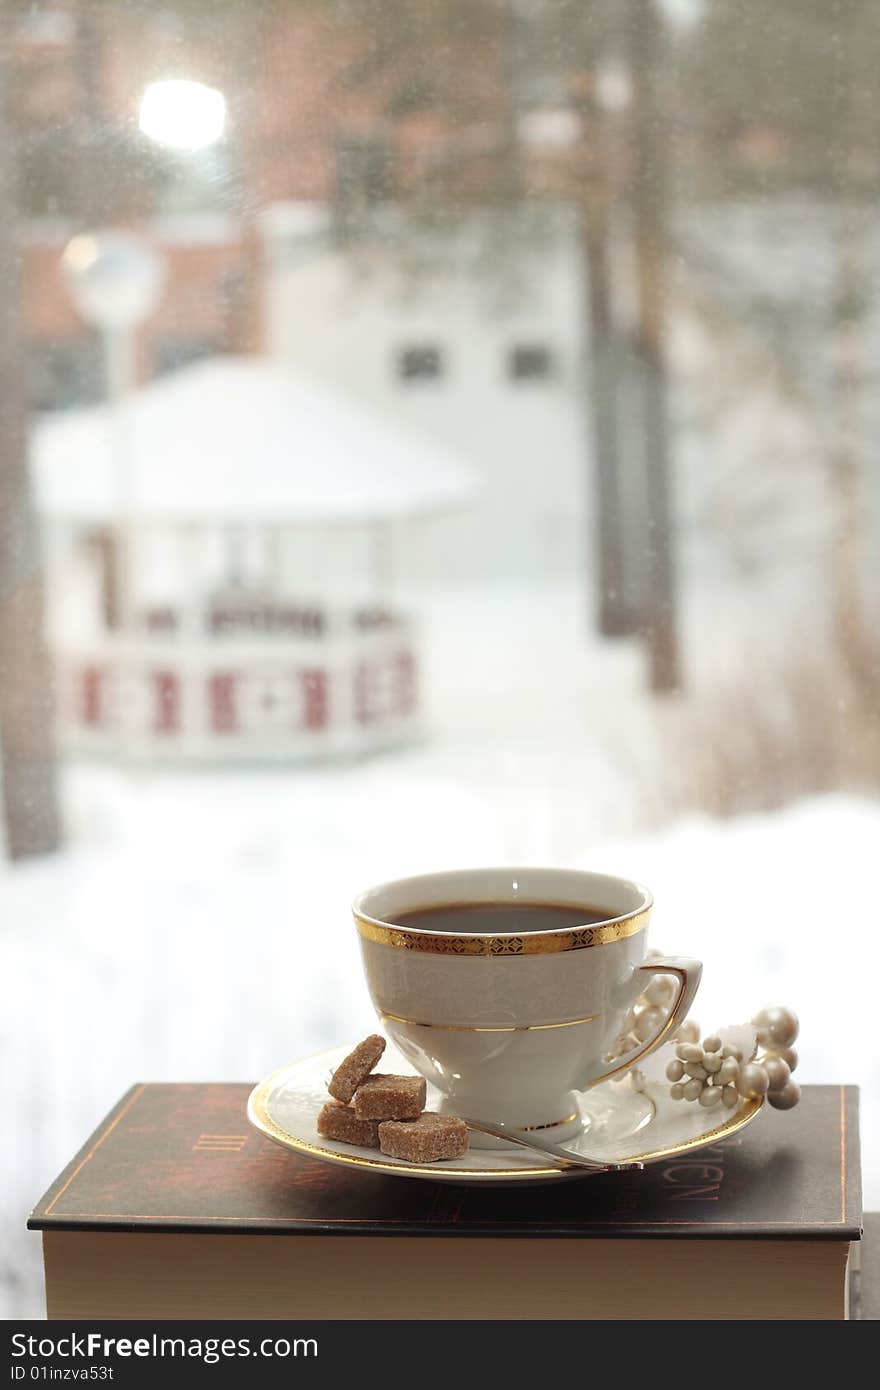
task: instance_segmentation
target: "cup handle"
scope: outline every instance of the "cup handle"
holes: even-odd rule
[[[657,957],[638,966],[636,973],[648,976],[656,974],[671,974],[677,977],[679,985],[678,995],[670,1013],[660,1028],[654,1036],[622,1057],[616,1058],[612,1064],[591,1081],[591,1086],[627,1070],[658,1047],[679,1028],[687,1016],[699,986],[702,972],[702,963],[694,959],[685,957]]]

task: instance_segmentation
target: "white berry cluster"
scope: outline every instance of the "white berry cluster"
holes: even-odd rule
[[[696,1042],[681,1041],[676,1048],[676,1057],[667,1065],[666,1076],[673,1083],[669,1091],[673,1099],[695,1101],[706,1107],[721,1104],[729,1108],[736,1107],[740,1098],[739,1084],[742,1072],[746,1071],[740,1050],[730,1044],[724,1045],[720,1037],[713,1035],[704,1039],[702,1046]]]
[[[790,1075],[797,1063],[797,1055],[792,1045],[798,1036],[798,1017],[789,1009],[777,1005],[764,1008],[752,1021],[752,1027],[724,1029],[698,1043],[699,1031],[691,1021],[676,1035],[676,1057],[667,1065],[666,1076],[671,1083],[670,1094],[675,1100],[696,1101],[706,1108],[718,1105],[733,1109],[741,1098],[752,1099],[765,1096],[772,1107],[783,1110],[792,1108],[800,1099],[800,1088]]]
[[[767,1097],[771,1106],[781,1110],[793,1108],[800,1099],[800,1086],[791,1078],[798,1062],[798,1055],[793,1045],[798,1038],[799,1024],[797,1016],[792,1010],[780,1005],[772,1005],[764,1008],[753,1018],[752,1023],[756,1030],[757,1041],[763,1053],[757,1063],[765,1072],[768,1080]]]

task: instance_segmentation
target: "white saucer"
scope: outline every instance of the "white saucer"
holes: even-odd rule
[[[495,1186],[512,1182],[533,1183],[593,1175],[587,1170],[563,1171],[537,1153],[498,1141],[498,1148],[472,1147],[463,1158],[421,1165],[383,1155],[378,1150],[348,1145],[317,1135],[316,1118],[327,1097],[326,1085],[331,1073],[353,1047],[349,1043],[279,1069],[257,1085],[248,1099],[248,1119],[266,1136],[291,1150],[326,1161],[387,1174],[441,1181]],[[650,1056],[641,1068],[648,1080],[636,1106],[630,1081],[605,1081],[584,1094],[581,1101],[590,1126],[583,1134],[565,1142],[565,1147],[615,1165],[623,1163],[649,1163],[718,1143],[750,1122],[761,1109],[762,1100],[742,1100],[735,1109],[720,1112],[693,1103],[673,1102],[663,1072],[674,1050],[670,1044]],[[390,1043],[383,1057],[383,1070],[410,1074],[412,1070]],[[436,1109],[439,1097],[428,1085],[427,1109]]]

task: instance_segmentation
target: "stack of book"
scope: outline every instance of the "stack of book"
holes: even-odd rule
[[[249,1127],[245,1115],[247,1084],[162,1085],[132,1087],[38,1204],[28,1224],[43,1233],[48,1316],[66,1319],[260,1318],[277,1319],[841,1319],[848,1316],[862,1224],[856,1090],[847,1087],[805,1086],[801,1103],[792,1113],[763,1112],[752,1125],[718,1146],[679,1155],[644,1170],[526,1187],[480,1188],[393,1177],[328,1164],[285,1151]]]

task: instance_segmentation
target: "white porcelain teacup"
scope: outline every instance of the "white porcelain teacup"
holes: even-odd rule
[[[441,1109],[525,1130],[552,1129],[554,1139],[576,1132],[583,1124],[577,1094],[639,1062],[682,1024],[699,985],[702,964],[689,958],[645,957],[652,898],[646,889],[626,879],[590,872],[525,867],[473,869],[424,875],[385,883],[360,894],[353,905],[369,991],[385,1030],[412,1065],[442,1093]],[[507,931],[501,910],[491,933],[437,931],[400,923],[397,919],[441,905],[509,904],[513,907],[524,903],[582,905],[589,924],[547,930]],[[656,973],[675,976],[679,990],[669,1014],[638,1047],[611,1062],[606,1058],[622,1031],[626,1012]]]

